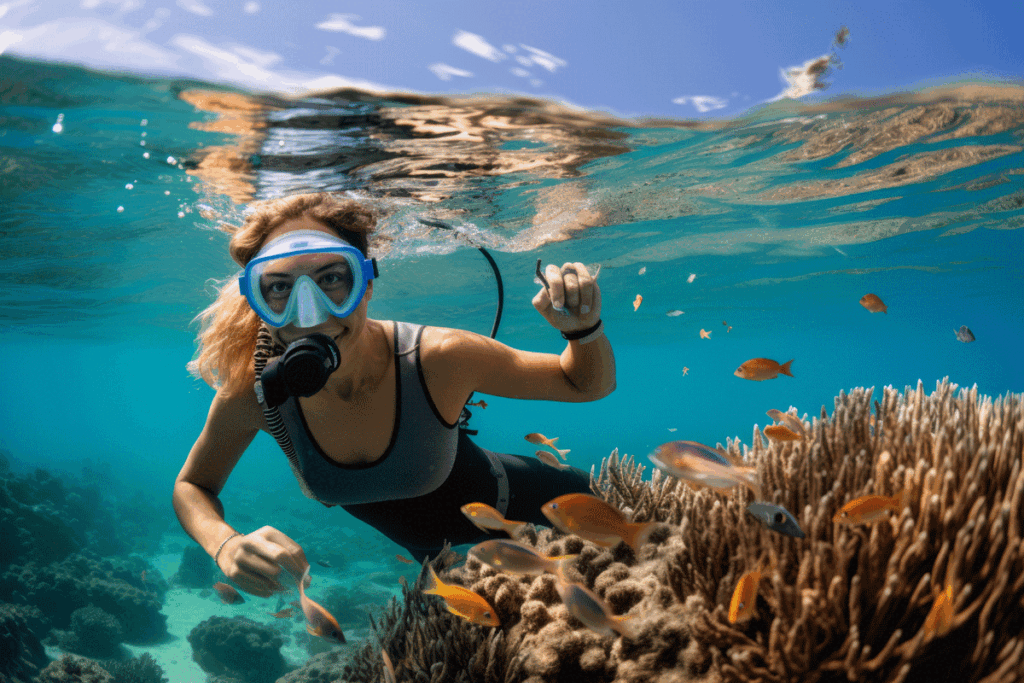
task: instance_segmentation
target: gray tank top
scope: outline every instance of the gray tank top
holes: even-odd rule
[[[280,415],[296,452],[298,465],[296,473],[311,493],[323,503],[348,505],[416,497],[432,492],[445,481],[452,469],[456,455],[458,439],[457,424],[447,425],[427,392],[419,355],[419,343],[424,327],[395,321],[394,338],[396,389],[396,409],[391,440],[383,455],[371,464],[343,465],[332,460],[319,448],[310,432],[297,398],[291,397],[279,407]]]

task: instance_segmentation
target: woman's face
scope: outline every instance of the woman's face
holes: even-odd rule
[[[277,342],[285,346],[299,338],[315,333],[325,334],[333,339],[341,351],[361,334],[366,324],[367,305],[372,296],[373,280],[367,283],[366,292],[359,304],[353,312],[344,318],[330,316],[328,320],[314,327],[298,328],[293,323],[280,328],[270,328],[271,334]],[[289,219],[271,231],[265,240],[264,244],[290,232],[302,230],[316,230],[338,237],[336,233],[328,227],[313,218],[304,216],[294,219]],[[295,257],[296,275],[309,274],[306,270],[314,269],[322,265],[318,259],[321,255],[314,254],[307,257]]]

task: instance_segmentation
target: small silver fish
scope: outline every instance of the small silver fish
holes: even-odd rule
[[[666,315],[670,317],[676,317],[684,314],[684,311],[676,309],[674,309],[667,312]]]
[[[960,329],[955,331],[955,334],[958,340],[962,342],[967,343],[975,341],[975,337],[971,330],[964,324]]]
[[[803,539],[805,535],[794,516],[782,506],[764,502],[754,502],[747,505],[747,510],[772,531]]]

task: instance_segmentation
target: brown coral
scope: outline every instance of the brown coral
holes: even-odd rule
[[[546,554],[579,553],[564,569],[567,577],[597,592],[616,615],[628,614],[637,630],[636,638],[600,636],[572,617],[558,597],[553,576],[517,577],[501,574],[475,560],[445,571],[458,560],[447,551],[433,565],[445,579],[479,591],[502,615],[502,628],[482,629],[449,614],[438,599],[410,589],[374,627],[399,669],[399,680],[424,681],[670,683],[689,681],[933,681],[1008,683],[1024,678],[1024,556],[1021,533],[1024,499],[1024,417],[1021,395],[1008,395],[994,401],[942,381],[930,397],[921,386],[901,393],[886,387],[872,422],[872,391],[859,388],[838,397],[831,417],[823,410],[804,441],[764,445],[755,425],[752,449],[729,440],[729,452],[755,465],[766,497],[792,511],[807,535],[801,540],[770,532],[745,511],[751,495],[740,490],[735,498],[693,490],[656,470],[645,481],[643,465],[613,453],[592,478],[593,491],[637,520],[664,523],[637,555],[623,544],[608,550],[553,530],[538,530],[534,545]],[[847,500],[870,493],[890,494],[909,488],[908,507],[873,526],[834,525],[831,518]],[[768,553],[777,560],[762,578],[754,617],[743,624],[729,624],[725,611],[737,579]],[[925,634],[923,626],[936,594],[949,582],[955,590],[955,617],[947,635]],[[342,680],[380,680],[379,645],[365,644]]]

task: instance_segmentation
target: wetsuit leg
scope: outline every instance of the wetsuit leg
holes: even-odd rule
[[[486,539],[504,537],[499,531],[492,534],[483,532],[470,523],[459,508],[469,502],[483,502],[494,507],[498,493],[498,486],[487,454],[464,434],[460,432],[456,460],[446,481],[430,493],[413,498],[342,506],[350,514],[373,527],[404,548],[420,563],[428,555],[437,555],[446,540],[453,545],[474,544]],[[575,492],[589,493],[589,473],[579,469],[557,470],[533,458],[495,453],[503,465],[509,481],[510,499],[506,519],[550,526],[550,521],[539,511],[542,505],[559,495]]]
[[[530,522],[534,524],[550,527],[552,523],[541,513],[541,507],[554,498],[569,493],[590,493],[590,473],[574,467],[564,470],[559,470],[544,464],[536,458],[500,453],[494,453],[502,462],[509,480],[510,498],[506,519]]]

